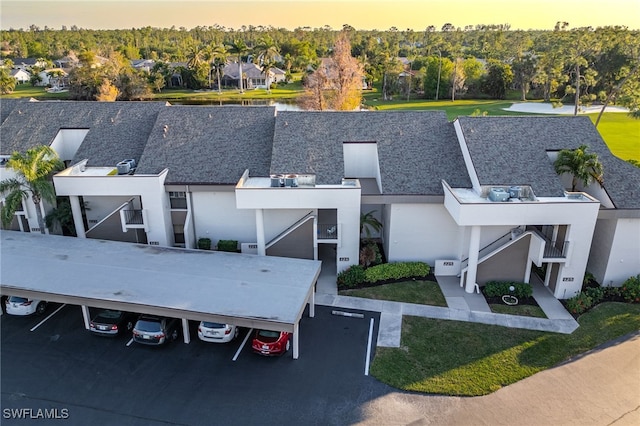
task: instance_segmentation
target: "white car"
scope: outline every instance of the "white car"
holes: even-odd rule
[[[47,302],[43,301],[37,300],[14,296],[10,296],[7,300],[5,305],[7,314],[24,316],[34,314],[34,313],[41,314],[45,311],[47,306]]]
[[[201,321],[198,327],[198,336],[200,340],[207,342],[224,343],[229,342],[237,337],[239,332],[238,328],[235,325]]]

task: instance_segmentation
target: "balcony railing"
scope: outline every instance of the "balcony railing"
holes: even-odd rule
[[[318,234],[318,239],[331,239],[333,240],[338,239],[338,228],[337,224],[317,224]]]
[[[171,197],[170,200],[171,208],[174,209],[187,209],[187,202],[186,198],[177,198]]]
[[[125,219],[125,224],[130,225],[144,225],[142,210],[123,210],[124,215]]]
[[[566,258],[567,256],[569,245],[569,241],[564,241],[561,247],[557,247],[556,241],[547,241],[545,245],[544,252],[544,258]]]

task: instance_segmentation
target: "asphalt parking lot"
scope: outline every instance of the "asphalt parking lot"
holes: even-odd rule
[[[97,337],[84,329],[80,306],[51,304],[43,315],[26,317],[3,315],[1,319],[1,386],[2,424],[34,424],[159,425],[273,425],[321,425],[357,423],[359,419],[359,405],[393,390],[365,374],[371,318],[374,322],[371,345],[371,360],[375,350],[379,313],[363,312],[364,319],[333,315],[331,308],[316,306],[316,318],[304,316],[300,324],[300,358],[293,360],[290,352],[281,357],[262,357],[251,352],[250,339],[239,349],[249,330],[242,328],[238,339],[226,344],[204,343],[197,338],[197,322],[190,323],[192,342],[184,345],[181,338],[165,347],[151,347],[129,342],[130,334],[115,338]],[[58,416],[57,420],[37,421],[37,415]],[[17,419],[17,412],[29,418]]]

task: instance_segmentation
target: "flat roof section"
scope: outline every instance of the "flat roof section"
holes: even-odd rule
[[[194,320],[207,320],[232,323],[240,326],[264,328],[292,332],[300,319],[308,302],[313,303],[313,290],[321,269],[321,261],[152,246],[112,241],[35,234],[0,230],[1,254],[0,290],[1,294],[37,293],[49,296],[49,301],[156,314]]]

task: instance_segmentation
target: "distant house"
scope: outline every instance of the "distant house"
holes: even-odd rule
[[[135,59],[137,60],[132,60],[130,61],[131,65],[134,69],[141,70],[146,72],[149,73],[154,66],[156,62],[154,60],[148,59]]]
[[[26,83],[30,81],[31,75],[28,71],[27,71],[23,69],[19,68],[17,69],[12,69],[10,73],[11,76],[15,79],[17,83],[21,84]]]
[[[243,77],[243,87],[249,89],[266,88],[266,75],[255,63],[242,63]],[[231,63],[226,65],[223,72],[222,83],[225,86],[239,86],[238,63]],[[269,70],[269,82],[271,83],[285,81],[285,72],[277,68],[274,67]]]
[[[34,67],[40,67],[42,68],[48,66],[45,60],[34,58],[12,58],[13,65],[14,63],[13,68],[16,69],[29,70]]]
[[[68,73],[60,68],[55,68],[51,69],[47,69],[42,71],[37,75],[41,78],[37,86],[46,86],[57,87],[61,88],[68,85]]]

